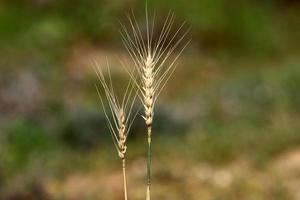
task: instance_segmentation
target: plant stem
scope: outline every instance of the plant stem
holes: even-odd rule
[[[148,146],[147,151],[147,185],[146,200],[150,200],[150,192],[151,176],[151,138],[152,126],[150,126],[152,125],[148,126],[148,143],[147,148]]]
[[[123,158],[122,161],[123,174],[123,178],[124,192],[124,199],[127,200],[127,190],[126,175],[125,160],[125,158]]]

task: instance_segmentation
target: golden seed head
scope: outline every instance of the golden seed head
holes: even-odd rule
[[[119,112],[120,117],[120,121],[124,124],[125,121],[125,117],[124,110],[121,108]]]
[[[152,87],[153,81],[153,79],[151,78],[144,78],[144,82],[145,86],[149,88]]]
[[[153,64],[153,59],[150,53],[148,53],[148,55],[145,61],[145,67],[147,68],[151,68]]]
[[[143,69],[144,73],[144,76],[147,78],[152,78],[153,74],[152,71],[153,73],[153,68],[145,68]]]
[[[145,120],[145,122],[147,126],[151,126],[152,125],[153,117],[152,116],[148,118]]]
[[[153,101],[152,97],[150,96],[146,96],[144,99],[144,103],[146,107],[152,107]]]
[[[153,98],[152,97],[154,93],[154,90],[152,86],[151,88],[147,88],[145,91],[145,96]]]
[[[123,159],[125,156],[125,154],[119,151],[118,150],[118,154],[121,159]]]
[[[139,32],[140,28],[138,23],[132,23],[131,19],[128,20],[131,22],[132,33],[124,27],[122,35],[124,40],[124,44],[133,59],[135,67],[137,70],[139,84],[137,84],[138,89],[141,93],[140,97],[142,101],[144,109],[144,118],[148,128],[152,125],[154,113],[154,103],[156,102],[157,98],[174,71],[176,61],[189,42],[182,46],[185,42],[184,38],[188,34],[189,30],[183,32],[185,22],[174,32],[172,31],[175,17],[171,11],[166,18],[158,38],[153,34],[153,30],[155,30],[154,19],[151,27],[149,25],[147,16],[147,41],[145,42],[143,37]],[[176,56],[170,56],[175,52]],[[134,80],[136,76],[132,76]],[[170,41],[169,38],[173,38]],[[135,19],[132,21],[136,22]]]
[[[145,109],[145,116],[150,116],[152,113],[152,109],[148,107],[146,108]]]

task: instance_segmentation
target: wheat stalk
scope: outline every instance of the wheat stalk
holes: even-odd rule
[[[151,149],[152,129],[155,103],[159,95],[176,68],[175,64],[180,55],[190,41],[185,41],[184,39],[189,31],[189,29],[184,29],[186,23],[184,22],[174,31],[173,27],[175,19],[174,13],[170,11],[167,16],[162,26],[158,37],[154,39],[155,17],[155,13],[151,25],[149,23],[147,7],[146,10],[146,39],[144,39],[141,29],[133,13],[130,15],[126,15],[130,24],[130,28],[126,28],[126,26],[121,23],[122,31],[120,31],[124,45],[132,59],[138,75],[138,79],[131,73],[129,73],[140,93],[139,96],[142,102],[144,109],[144,118],[147,128],[147,180],[146,199],[150,200],[151,168]],[[175,53],[175,56],[171,55]]]
[[[110,70],[107,62],[107,67],[109,78],[109,85],[106,81],[102,71],[97,62],[94,62],[94,69],[100,82],[105,94],[105,96],[108,102],[109,108],[111,114],[110,118],[105,108],[103,100],[98,86],[96,84],[96,89],[100,99],[104,112],[111,135],[115,146],[119,156],[122,161],[124,194],[124,199],[127,200],[127,192],[126,169],[126,165],[125,158],[127,149],[126,140],[134,120],[137,116],[138,110],[133,115],[132,111],[133,107],[137,94],[134,90],[134,86],[132,81],[129,81],[124,95],[121,104],[118,100],[114,92],[111,77]]]

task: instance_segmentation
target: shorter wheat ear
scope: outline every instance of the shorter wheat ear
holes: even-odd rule
[[[100,66],[95,61],[93,64],[94,70],[99,80],[103,90],[104,91],[103,98],[101,94],[100,89],[96,84],[95,86],[101,102],[110,133],[112,137],[114,145],[118,153],[118,155],[122,161],[124,193],[124,199],[127,200],[127,192],[126,169],[126,154],[127,148],[126,141],[133,122],[137,115],[138,110],[133,114],[132,112],[134,103],[136,99],[138,93],[134,90],[134,85],[131,78],[128,84],[122,100],[120,103],[114,92],[110,70],[107,62],[107,69],[109,78],[108,84],[105,78],[102,70]],[[109,113],[105,108],[104,102],[104,98],[107,100],[109,107]]]

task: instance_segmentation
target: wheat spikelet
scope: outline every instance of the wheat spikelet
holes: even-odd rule
[[[150,200],[150,189],[151,167],[151,137],[155,103],[159,95],[176,68],[175,64],[180,55],[190,41],[185,41],[184,39],[189,31],[189,29],[184,30],[185,22],[183,22],[175,31],[173,27],[175,19],[174,13],[170,11],[167,16],[162,26],[158,37],[154,39],[155,15],[154,15],[151,25],[149,25],[148,13],[146,7],[146,39],[144,39],[141,29],[133,13],[130,15],[126,15],[130,24],[130,28],[126,28],[126,26],[121,23],[122,31],[120,31],[124,45],[131,57],[135,66],[138,75],[138,79],[132,74],[129,73],[131,76],[140,93],[139,96],[142,102],[144,109],[144,115],[143,117],[147,126],[148,143],[147,170],[147,200]]]
[[[125,157],[127,149],[126,142],[129,132],[135,118],[137,117],[138,109],[133,116],[132,111],[133,107],[137,94],[134,90],[134,86],[132,81],[129,81],[124,95],[121,104],[118,100],[114,92],[110,72],[108,63],[107,66],[109,78],[109,85],[105,79],[103,73],[101,69],[95,61],[94,64],[94,69],[100,82],[105,94],[105,96],[108,102],[109,108],[111,114],[110,118],[105,108],[103,100],[98,86],[96,84],[96,88],[102,105],[107,122],[113,141],[119,156],[122,161],[123,173],[124,195],[125,200],[127,200],[127,189],[126,178]]]

